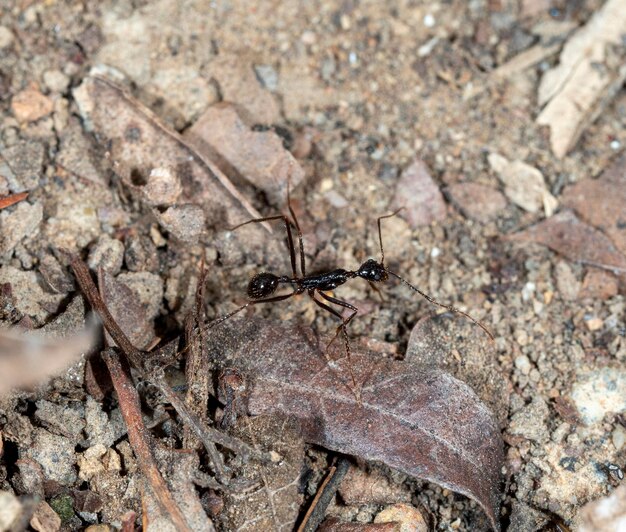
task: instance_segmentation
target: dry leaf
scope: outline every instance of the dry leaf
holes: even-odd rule
[[[445,193],[462,212],[466,217],[482,223],[485,223],[496,218],[499,212],[505,208],[507,204],[506,200],[502,194],[497,190],[489,186],[478,183],[470,182],[463,182],[451,185],[445,189]]]
[[[541,81],[538,93],[539,104],[546,106],[537,118],[537,124],[549,126],[552,151],[557,158],[562,158],[574,145],[583,131],[599,114],[621,87],[626,77],[626,65],[621,57],[610,58],[609,46],[613,45],[618,48],[623,46],[622,39],[626,29],[626,0],[607,0],[603,7],[598,10],[587,24],[573,35],[565,45],[561,54],[559,65],[545,73]]]
[[[288,182],[293,189],[304,179],[304,171],[289,151],[283,147],[282,139],[273,131],[254,131],[249,128],[238,114],[234,104],[222,103],[210,107],[185,134],[185,139],[201,153],[217,163],[223,172],[231,177],[245,180],[266,193],[274,204],[284,204]]]
[[[447,214],[446,205],[441,192],[431,176],[427,166],[423,161],[417,159],[404,170],[397,184],[395,193],[392,203],[393,208],[406,208],[400,214],[409,224],[413,228],[444,220]]]
[[[620,253],[609,239],[603,233],[584,223],[571,211],[563,211],[523,231],[514,234],[507,237],[508,240],[523,242],[536,242],[547,246],[571,260],[618,272],[626,272],[626,257]]]
[[[585,179],[566,188],[563,192],[562,198],[563,204],[575,210],[582,219],[606,233],[621,253],[626,255],[626,156],[622,156],[597,179]]]
[[[547,189],[543,175],[539,170],[519,160],[511,161],[496,153],[491,153],[488,157],[488,161],[491,167],[498,175],[505,187],[504,191],[506,196],[515,204],[529,212],[534,213],[543,208],[546,217],[552,216],[558,204],[557,200]]]
[[[360,389],[361,401],[357,401],[351,383],[350,371],[345,359],[330,366],[323,355],[325,340],[316,338],[310,329],[249,319],[228,321],[213,331],[209,340],[211,353],[225,365],[238,367],[249,379],[248,412],[252,415],[275,413],[300,418],[306,440],[335,451],[382,462],[407,474],[436,483],[474,499],[484,509],[494,529],[499,529],[500,472],[503,461],[502,443],[498,425],[492,414],[468,386],[438,369],[421,369],[412,364],[383,358],[380,354],[352,352],[351,366]]]

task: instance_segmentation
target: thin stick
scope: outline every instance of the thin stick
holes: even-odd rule
[[[130,368],[120,358],[114,349],[108,349],[102,352],[102,356],[109,370],[113,384],[117,393],[121,411],[128,431],[129,440],[136,456],[141,470],[148,480],[151,486],[162,512],[169,518],[178,530],[190,531],[181,511],[174,499],[158,469],[152,453],[149,441],[150,436],[143,423],[139,395],[129,374]]]
[[[296,532],[315,532],[324,518],[328,507],[339,487],[349,468],[349,461],[343,457],[338,460],[337,465],[331,466],[330,471],[320,486],[309,508]]]

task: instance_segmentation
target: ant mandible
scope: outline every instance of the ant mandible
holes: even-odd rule
[[[389,270],[386,266],[382,239],[381,220],[395,216],[401,209],[377,219],[381,258],[379,262],[371,258],[362,263],[358,270],[347,270],[339,268],[326,272],[307,275],[302,234],[297,218],[291,204],[289,186],[287,192],[287,204],[292,221],[284,214],[248,220],[232,228],[233,231],[248,224],[282,220],[285,226],[290,257],[292,276],[279,276],[269,272],[260,272],[253,276],[247,287],[248,302],[231,312],[219,318],[209,325],[213,326],[217,325],[252,305],[282,301],[306,292],[316,305],[328,312],[342,321],[326,348],[326,357],[329,348],[341,331],[344,338],[347,357],[350,360],[350,346],[347,331],[347,327],[359,310],[350,303],[326,294],[350,280],[358,277],[368,281],[373,288],[378,291],[376,284],[386,282],[391,275],[433,304],[464,316],[480,327],[493,342],[494,337],[487,327],[467,313],[453,306],[442,303],[415,287],[399,275]],[[296,255],[291,225],[295,227],[298,240],[301,276],[296,269]],[[281,285],[288,285],[294,288],[290,293],[272,296]],[[350,314],[346,318],[330,304],[350,310]],[[353,385],[356,387],[356,380],[350,368]]]

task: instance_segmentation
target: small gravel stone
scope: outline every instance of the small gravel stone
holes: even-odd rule
[[[576,381],[572,387],[571,396],[585,426],[600,422],[607,413],[621,414],[626,411],[626,370],[608,367],[586,371],[577,377]]]
[[[33,459],[41,465],[47,478],[55,481],[64,486],[70,486],[76,482],[77,475],[74,467],[76,462],[76,458],[74,450],[75,444],[67,438],[62,436],[52,434],[45,429],[35,428],[33,432],[33,443],[29,447],[20,449],[20,454]]]
[[[508,429],[511,434],[521,436],[528,439],[540,442],[548,439],[549,435],[546,425],[546,421],[549,415],[549,409],[547,404],[543,398],[536,396],[531,402],[518,411],[511,417],[511,421]]]
[[[41,501],[38,505],[30,521],[30,524],[32,528],[39,532],[55,532],[61,529],[61,518],[50,506],[47,502]]]
[[[626,442],[626,430],[623,426],[618,424],[613,431],[611,437],[612,442],[618,452],[619,452],[623,449]]]
[[[0,530],[11,530],[14,528],[11,526],[17,519],[22,511],[22,505],[17,497],[13,494],[7,491],[0,491]]]
[[[65,74],[58,70],[50,70],[43,73],[43,80],[45,85],[51,92],[56,93],[62,93],[66,92],[70,82],[70,78]]]
[[[169,168],[159,167],[151,170],[146,185],[141,189],[146,203],[151,206],[170,205],[175,204],[182,192],[182,187],[179,177]]]
[[[580,283],[577,279],[568,263],[564,261],[559,261],[555,267],[555,274],[558,291],[562,298],[568,301],[575,300],[578,296],[580,289]]]
[[[273,92],[277,90],[279,81],[278,74],[272,65],[255,65],[254,70],[258,79],[266,89]]]
[[[397,504],[388,507],[379,512],[374,519],[374,523],[386,523],[395,521],[400,523],[400,532],[428,532],[428,526],[426,520],[418,509],[408,504]]]
[[[103,234],[98,239],[95,245],[91,248],[88,259],[88,264],[91,269],[95,271],[100,268],[114,275],[118,274],[123,264],[124,254],[124,245],[119,240],[111,238],[109,235]]]
[[[11,30],[4,26],[0,26],[0,49],[5,49],[12,45],[14,41],[14,36]]]
[[[524,375],[528,375],[531,370],[531,364],[529,358],[525,355],[519,355],[515,360],[515,365],[518,370]]]
[[[13,250],[18,243],[25,237],[36,235],[39,231],[39,227],[43,218],[43,206],[39,203],[31,204],[25,201],[17,204],[14,209],[0,211],[0,255],[7,253]]]
[[[28,88],[16,94],[12,99],[11,106],[13,113],[17,120],[22,123],[33,122],[50,114],[53,109],[53,103],[51,99],[44,95],[39,90],[32,88]]]
[[[200,206],[190,204],[169,207],[164,213],[155,213],[158,220],[161,226],[175,237],[185,242],[197,242],[205,226],[205,214]]]
[[[602,329],[604,325],[604,323],[602,319],[597,317],[592,317],[592,318],[585,320],[585,325],[589,331],[593,332]]]

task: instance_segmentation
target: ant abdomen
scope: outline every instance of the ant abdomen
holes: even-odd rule
[[[255,275],[249,282],[247,290],[248,296],[252,299],[260,299],[268,296],[275,292],[279,283],[279,277],[269,272],[262,272]]]

